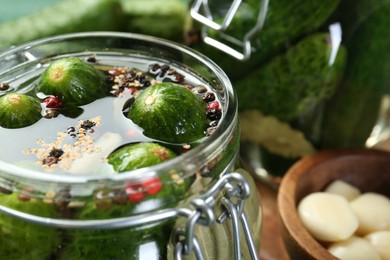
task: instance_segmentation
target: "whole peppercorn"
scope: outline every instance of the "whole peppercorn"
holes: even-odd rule
[[[207,113],[207,118],[213,121],[215,120],[219,120],[222,116],[222,111],[219,109],[209,109],[211,110],[207,110],[206,115]]]
[[[49,156],[53,156],[57,158],[61,157],[63,155],[64,151],[61,149],[54,148],[50,151]]]
[[[211,92],[208,92],[204,94],[203,97],[202,97],[205,102],[210,102],[214,101],[216,97],[215,98],[215,94]]]
[[[47,108],[54,109],[60,109],[62,106],[62,104],[60,100],[58,99],[60,98],[54,97],[47,97],[43,102],[46,106]]]
[[[218,109],[220,105],[219,106],[219,102],[215,101],[214,101],[210,103],[209,103],[207,107],[209,110],[214,109]]]
[[[8,83],[0,83],[0,90],[3,91],[10,89],[8,88],[10,87]]]
[[[50,165],[57,164],[59,160],[58,157],[53,156],[49,156],[47,157],[42,160],[42,164],[45,165],[52,166]]]
[[[90,57],[89,58],[88,56],[87,61],[91,63],[96,63],[97,60],[96,57],[92,56]]]

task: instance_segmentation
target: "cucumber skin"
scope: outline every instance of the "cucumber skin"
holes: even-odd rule
[[[114,166],[115,171],[120,172],[129,171],[158,164],[177,156],[174,153],[168,149],[158,144],[154,143],[139,143],[137,144],[128,145],[112,153],[108,158],[108,163]],[[163,153],[162,156],[158,154]]]
[[[92,31],[119,31],[123,29],[123,23],[124,15],[120,3],[116,0],[64,0],[31,14],[2,24],[0,24],[0,49],[4,49],[14,45],[18,45],[24,43],[37,39],[55,35],[75,32]]]
[[[147,9],[145,0],[120,0],[124,12],[126,17],[125,27],[124,30],[129,32],[145,34],[168,39],[179,42],[183,42],[184,29],[188,14],[188,5],[182,0],[147,0]]]
[[[59,232],[55,229],[51,227],[47,227],[20,220],[14,217],[4,214],[0,214],[0,259],[7,259],[34,260],[49,259],[53,252],[55,252],[61,244],[61,238]],[[45,203],[40,200],[21,201],[18,197],[18,193],[7,195],[0,193],[0,205],[28,214],[49,218],[59,218],[58,214],[54,205]],[[22,247],[20,243],[24,244]]]
[[[328,63],[331,50],[331,46],[328,42],[329,33],[317,33],[309,36],[290,49],[284,54],[277,56],[268,63],[252,72],[234,85],[237,93],[239,106],[239,110],[256,109],[261,110],[264,114],[274,116],[283,121],[289,122],[296,119],[307,112],[316,105],[328,98],[332,95],[340,80],[343,74],[346,53],[344,48],[341,44],[334,63],[331,67]]]
[[[338,6],[340,0],[306,1],[304,5],[300,0],[275,0],[269,2],[269,6],[268,11],[263,29],[257,33],[252,42],[252,46],[258,50],[252,53],[250,60],[242,62],[221,52],[214,47],[201,42],[192,46],[195,49],[209,57],[223,69],[232,81],[239,81],[246,73],[254,68],[267,62],[275,56],[287,50],[289,46],[293,45],[302,38],[315,31],[324,24]],[[247,5],[247,14],[242,14],[242,16],[250,16],[254,23],[249,23],[239,19],[233,19],[232,23],[229,27],[227,34],[235,36],[239,39],[243,39],[243,33],[248,32],[252,27],[257,18],[257,11],[254,14],[250,12],[251,8],[257,10],[259,1],[250,0],[246,1]]]
[[[10,93],[0,97],[0,126],[6,128],[21,128],[26,127],[35,123],[42,118],[41,113],[41,106],[39,100],[30,96],[24,94],[18,93]],[[20,97],[20,104],[11,104],[9,99],[11,96]]]
[[[105,75],[90,64],[76,57],[66,57],[52,62],[41,75],[35,91],[44,93],[46,95],[53,95],[61,98],[62,102],[66,104],[84,105],[106,96],[109,94],[109,85],[107,84]],[[51,77],[52,75],[59,67],[65,70],[63,78],[60,82],[55,82]]]
[[[148,137],[161,141],[178,144],[185,143],[191,143],[205,137],[205,132],[207,125],[207,114],[206,116],[207,104],[201,98],[183,86],[175,83],[167,82],[163,82],[144,89],[135,100],[131,107],[130,111],[128,112],[127,117],[144,130],[144,135]],[[149,97],[155,98],[152,104],[145,105]]]
[[[389,93],[390,81],[389,73],[390,69],[390,53],[386,50],[390,50],[390,36],[388,32],[388,26],[390,23],[390,2],[387,3],[376,9],[366,16],[366,20],[361,22],[359,27],[354,27],[350,37],[346,43],[348,54],[346,72],[341,84],[331,100],[327,104],[325,109],[322,129],[321,146],[325,148],[354,147],[359,147],[364,146],[367,139],[371,133],[377,121],[382,97],[385,93]],[[361,0],[353,6],[358,9],[360,4],[366,4],[367,0]],[[355,11],[347,8],[344,13],[351,11]]]
[[[166,259],[166,246],[169,242],[169,238],[166,234],[172,231],[172,220],[165,220],[141,227],[137,226],[111,230],[77,230],[69,232],[70,242],[61,253],[60,259],[131,259],[140,259],[139,247],[149,242],[155,242],[155,248],[152,248],[161,259]],[[153,153],[150,149],[166,149],[168,157],[165,160],[173,159],[176,155],[165,147],[155,143],[138,143],[125,146],[111,154],[108,158],[110,164],[119,172],[129,171],[143,167],[155,165],[164,161]],[[148,200],[159,201],[161,208],[175,207],[178,201],[184,197],[189,185],[193,182],[192,178],[186,178],[182,184],[178,184],[174,182],[169,174],[161,176],[162,189],[156,195],[147,195],[144,200],[148,203]],[[78,215],[78,219],[105,219],[123,217],[133,214],[134,209],[141,206],[144,201],[137,203],[128,203],[125,205],[113,205],[107,209],[97,209],[93,201],[91,201],[82,210]],[[99,243],[99,247],[96,247],[96,243]]]
[[[346,42],[350,40],[350,38],[368,18],[372,13],[379,9],[384,5],[390,3],[390,0],[342,0],[339,6],[330,19],[330,22],[338,22],[342,25],[343,35],[343,40]]]

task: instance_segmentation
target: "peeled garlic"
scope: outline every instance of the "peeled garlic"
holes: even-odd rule
[[[367,192],[353,200],[350,204],[353,210],[356,214],[359,221],[359,227],[356,233],[360,235],[365,235],[369,233],[377,231],[386,230],[390,231],[390,199],[383,195],[377,193]]]
[[[334,194],[322,192],[316,192],[308,195],[301,200],[298,206],[298,213],[301,220],[310,233],[317,239],[323,241],[333,242],[347,239],[355,232],[358,227],[359,222],[348,201],[342,196]]]
[[[383,260],[390,260],[390,231],[378,231],[369,234],[365,237],[374,247],[376,250],[380,255],[382,259]]]
[[[328,193],[336,194],[340,195],[344,197],[349,201],[353,200],[361,194],[360,190],[354,186],[344,181],[340,180],[336,180],[329,184],[325,190],[325,192],[330,192]]]
[[[328,251],[333,255],[338,258],[344,260],[381,260],[379,253],[375,250],[374,246],[368,241],[362,238],[354,236],[346,240],[334,243],[328,247]]]

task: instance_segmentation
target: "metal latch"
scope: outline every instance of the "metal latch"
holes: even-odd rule
[[[194,231],[196,225],[200,225],[208,227],[213,223],[221,224],[227,221],[232,221],[230,222],[233,232],[232,238],[234,253],[233,259],[238,260],[242,259],[241,251],[240,230],[240,223],[245,237],[246,243],[251,259],[257,260],[258,258],[253,238],[251,234],[249,224],[244,209],[245,200],[249,197],[251,190],[248,182],[241,174],[235,173],[228,173],[220,178],[212,188],[205,193],[190,202],[194,209],[192,213],[187,216],[187,220],[184,227],[176,228],[173,234],[174,252],[175,260],[181,260],[183,255],[188,255],[193,252],[198,260],[204,260],[205,258]],[[214,212],[212,208],[219,199],[225,210],[219,216],[215,216]],[[218,197],[221,193],[226,195],[218,199]]]
[[[191,17],[202,24],[201,37],[205,43],[214,47],[230,55],[239,60],[248,60],[255,49],[252,46],[251,41],[256,34],[260,32],[264,25],[265,20],[268,8],[269,0],[260,0],[260,6],[256,24],[244,35],[243,39],[238,39],[233,36],[226,33],[226,31],[229,27],[243,0],[233,0],[231,5],[228,9],[221,23],[215,21],[209,5],[209,0],[195,0],[192,5],[190,11]],[[208,32],[210,29],[215,30],[218,37],[211,37]]]

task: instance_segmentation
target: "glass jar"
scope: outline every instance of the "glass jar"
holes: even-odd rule
[[[305,156],[324,149],[336,149],[342,147],[384,147],[383,140],[389,139],[388,122],[388,99],[390,76],[388,71],[390,39],[386,28],[390,23],[387,13],[390,6],[387,1],[370,1],[364,0],[352,1],[328,0],[324,1],[266,0],[221,1],[217,0],[201,1],[194,0],[190,6],[193,19],[191,35],[188,39],[189,44],[212,59],[227,73],[237,93],[242,135],[242,151],[259,176],[271,177],[282,176],[292,163]]]
[[[32,126],[12,130],[1,128],[3,148],[0,164],[0,256],[4,259],[143,259],[202,258],[206,255],[215,257],[232,256],[256,259],[260,243],[261,209],[255,184],[249,175],[237,166],[237,156],[239,149],[239,130],[236,95],[225,73],[206,57],[178,44],[157,38],[137,34],[102,32],[91,32],[56,36],[35,41],[8,50],[0,54],[0,81],[2,85],[1,95],[11,92],[26,92],[33,82],[51,62],[64,57],[78,57],[86,60],[101,68],[115,66],[131,66],[143,70],[153,63],[167,64],[195,82],[208,86],[218,97],[222,111],[222,117],[215,131],[196,146],[175,158],[156,165],[117,174],[109,174],[90,170],[89,174],[70,174],[47,172],[30,162],[11,160],[13,154],[21,152],[17,146],[34,137]],[[144,200],[131,200],[127,189],[144,185],[155,178],[159,178],[162,189],[158,194],[148,193]],[[110,109],[95,107],[100,113]],[[55,126],[61,125],[61,121],[53,121]],[[41,132],[43,137],[48,135],[45,130]],[[11,131],[21,131],[17,136]]]

